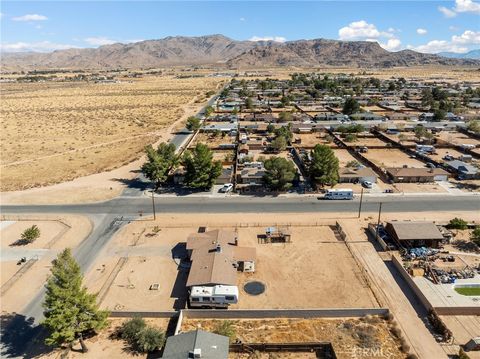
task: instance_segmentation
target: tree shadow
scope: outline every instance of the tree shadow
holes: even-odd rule
[[[52,348],[45,345],[44,341],[48,334],[46,329],[43,326],[36,324],[34,318],[28,318],[22,315],[15,313],[8,313],[0,315],[0,332],[1,336],[0,341],[1,345],[0,354],[2,358],[11,358],[15,357],[30,358],[34,358],[52,352]]]
[[[480,253],[480,249],[478,245],[476,245],[473,241],[463,240],[456,240],[452,242],[451,241],[452,246],[460,251],[465,252],[476,253]]]

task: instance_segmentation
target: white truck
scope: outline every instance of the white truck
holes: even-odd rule
[[[227,308],[231,304],[235,304],[238,302],[239,292],[237,286],[219,285],[213,286],[195,286],[191,287],[189,297],[190,307],[195,308]]]
[[[353,190],[351,189],[328,189],[324,196],[324,199],[333,200],[352,200],[353,198]]]

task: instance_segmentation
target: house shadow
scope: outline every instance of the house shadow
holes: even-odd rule
[[[44,341],[48,334],[46,329],[42,326],[35,323],[33,318],[28,318],[20,314],[14,313],[9,313],[0,315],[0,332],[1,336],[0,341],[1,348],[0,355],[3,358],[12,358],[16,357],[29,358],[35,358],[50,353],[53,349],[45,345]]]
[[[186,285],[188,277],[190,266],[190,262],[188,259],[188,253],[186,247],[186,242],[178,242],[171,250],[172,259],[178,264],[177,271],[177,275],[171,291],[170,298],[176,298],[172,309],[178,310],[186,308],[187,302],[188,293]]]

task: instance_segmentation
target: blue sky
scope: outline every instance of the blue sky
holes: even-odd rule
[[[6,51],[48,51],[73,47],[95,47],[116,42],[130,42],[179,35],[195,36],[220,33],[237,40],[247,40],[272,39],[279,42],[301,39],[323,38],[347,40],[360,40],[377,41],[385,48],[392,51],[409,48],[424,52],[435,52],[446,51],[463,52],[480,47],[480,1],[466,0],[437,1],[266,1],[165,2],[152,1],[1,1],[1,50]]]

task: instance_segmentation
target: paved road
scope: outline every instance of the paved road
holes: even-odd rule
[[[270,212],[274,213],[317,212],[354,212],[358,211],[359,200],[347,201],[332,201],[320,200],[310,197],[248,197],[234,196],[217,198],[184,196],[186,197],[167,197],[155,199],[157,213],[233,213],[237,212],[250,213],[259,213]],[[120,197],[109,201],[90,204],[64,205],[9,205],[0,207],[2,213],[16,214],[29,213],[61,213],[88,214],[92,215],[105,214],[128,217],[152,213],[152,199],[143,195],[142,197]],[[425,197],[420,196],[390,197],[379,197],[363,198],[362,212],[378,211],[379,203],[383,202],[382,211],[389,212],[459,211],[480,211],[480,196],[459,196],[449,195]]]

